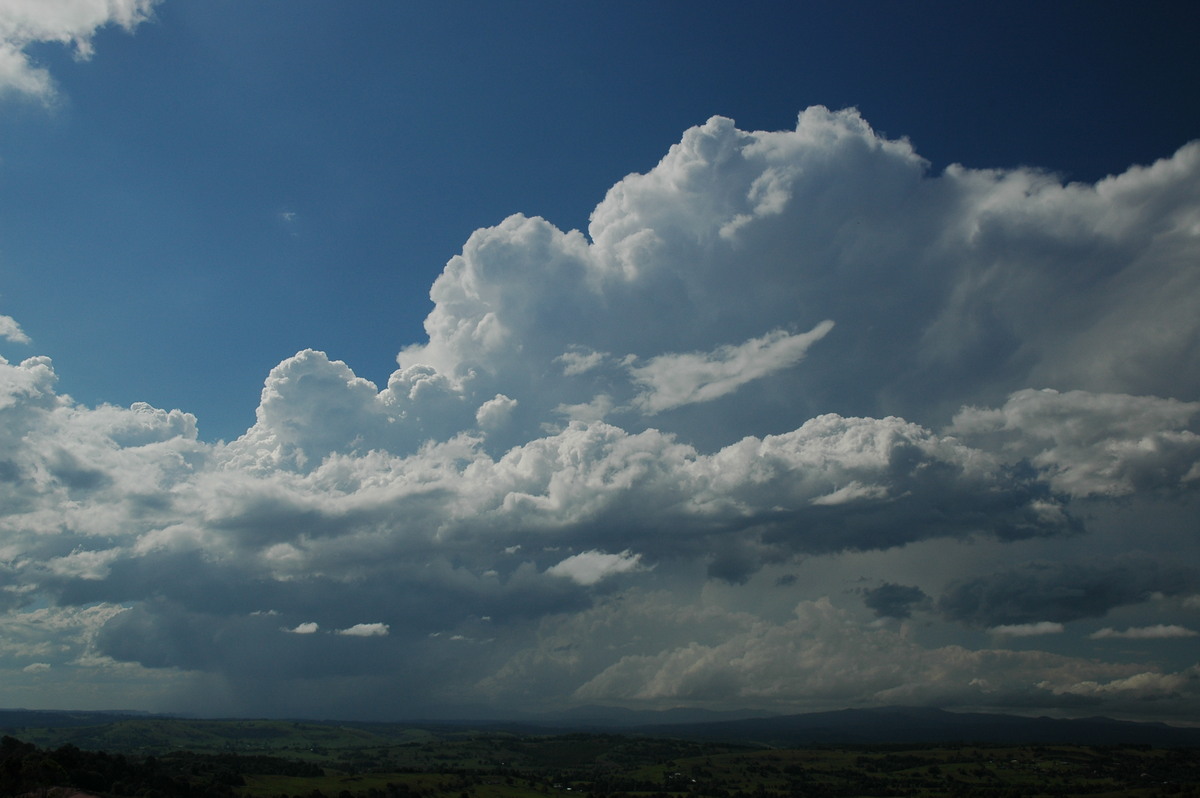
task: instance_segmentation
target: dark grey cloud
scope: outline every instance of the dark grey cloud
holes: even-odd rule
[[[913,609],[922,604],[929,602],[929,596],[920,587],[891,583],[886,583],[874,588],[866,588],[862,590],[864,604],[875,613],[877,617],[902,619],[911,617]]]
[[[1024,624],[1044,621],[1061,622],[1102,617],[1114,608],[1144,602],[1155,594],[1178,595],[1196,590],[1200,585],[1200,572],[1190,566],[1160,562],[1153,559],[1128,556],[1099,562],[1093,561],[1066,563],[1028,563],[1018,568],[1006,569],[987,576],[958,581],[949,586],[937,601],[937,610],[952,620],[984,628],[1010,624]]]

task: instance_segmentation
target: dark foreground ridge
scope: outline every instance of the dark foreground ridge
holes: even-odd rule
[[[115,713],[0,711],[7,734],[0,739],[0,796],[85,798],[515,798],[855,798],[862,796],[910,796],[924,798],[1200,797],[1200,749],[1196,730],[1098,719],[1067,721],[896,708],[599,729],[533,727],[495,722],[368,723],[285,720],[203,720]],[[646,716],[624,715],[624,720],[635,723]]]

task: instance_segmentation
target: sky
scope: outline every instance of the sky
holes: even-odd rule
[[[385,720],[553,713],[584,706],[790,712],[894,705],[1200,723],[1200,360],[1200,6],[1191,3],[569,2],[338,3],[333,0],[0,0],[0,706]]]

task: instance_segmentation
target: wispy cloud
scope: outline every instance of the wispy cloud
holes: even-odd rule
[[[348,628],[337,630],[336,634],[341,635],[355,637],[380,637],[389,635],[389,628],[388,624],[375,622],[377,623],[364,623],[356,624]]]
[[[643,390],[634,397],[634,404],[646,413],[653,414],[693,403],[711,401],[734,392],[742,385],[793,365],[801,360],[811,345],[825,336],[835,325],[827,319],[805,334],[790,334],[780,329],[738,345],[724,345],[711,352],[657,355],[645,364],[629,368],[634,380]]]
[[[1118,639],[1141,640],[1168,639],[1195,637],[1200,633],[1179,625],[1167,625],[1160,624],[1146,627],[1131,627],[1121,631],[1108,627],[1098,630],[1089,636],[1093,639]]]
[[[1042,636],[1052,634],[1059,634],[1064,631],[1064,627],[1061,623],[1046,621],[1033,623],[1001,625],[990,628],[988,633],[1005,636],[1016,637]]]

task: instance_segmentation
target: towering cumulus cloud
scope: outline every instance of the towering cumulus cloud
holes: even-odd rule
[[[1179,645],[1196,625],[1197,591],[1196,488],[1200,486],[1200,144],[1088,186],[1032,170],[979,170],[955,165],[935,175],[907,141],[881,138],[856,111],[809,108],[792,131],[746,132],[720,116],[687,131],[653,170],[623,178],[595,208],[587,234],[518,214],[474,233],[433,284],[425,341],[401,348],[397,369],[382,389],[320,351],[304,350],[269,372],[254,425],[232,444],[199,442],[193,416],[146,406],[86,408],[59,394],[48,358],[0,364],[0,571],[6,700],[97,684],[154,686],[156,708],[383,717],[609,702],[633,706],[763,707],[779,711],[878,703],[1054,708],[1164,716],[1200,710],[1195,663]],[[20,344],[17,322],[0,316],[0,333]]]

